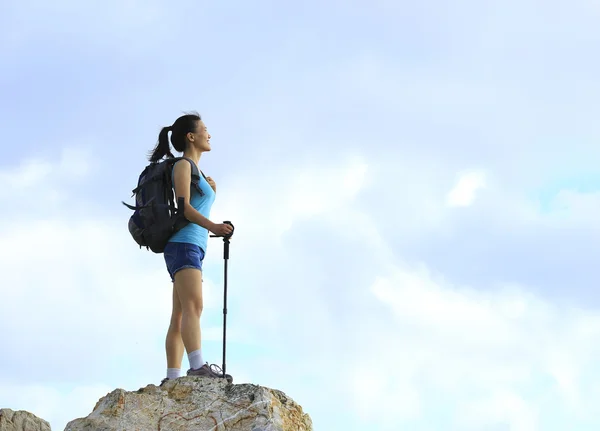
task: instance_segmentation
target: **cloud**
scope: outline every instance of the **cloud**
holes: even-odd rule
[[[600,340],[600,313],[557,306],[532,294],[523,286],[498,285],[491,290],[480,290],[452,284],[423,265],[408,265],[390,257],[389,268],[371,284],[370,291],[388,310],[379,314],[377,320],[361,321],[364,325],[353,338],[361,340],[362,364],[368,362],[373,365],[367,370],[357,363],[349,364],[345,371],[352,376],[349,386],[355,407],[366,423],[388,424],[391,430],[394,424],[434,416],[443,417],[449,410],[457,413],[448,417],[447,429],[511,429],[520,430],[553,429],[552,417],[563,414],[572,418],[572,426],[594,423],[593,411],[594,383],[598,377],[597,363],[600,353],[596,346]]]
[[[590,424],[598,373],[600,318],[596,312],[556,306],[550,298],[534,293],[527,284],[502,282],[468,285],[457,281],[431,264],[397,251],[385,226],[376,222],[380,210],[363,199],[387,183],[379,158],[356,154],[335,161],[290,165],[275,172],[254,173],[253,184],[266,186],[258,192],[249,188],[245,171],[234,174],[220,190],[212,219],[232,219],[237,228],[232,244],[229,270],[228,367],[240,379],[283,389],[300,402],[323,426],[347,410],[342,405],[325,407],[324,401],[337,397],[354,406],[360,426],[394,430],[397,424],[425,424],[431,416],[443,418],[451,429],[476,429],[509,426],[515,429],[546,429],[545,409]],[[58,383],[96,387],[89,397],[99,396],[107,385],[131,388],[160,380],[164,371],[164,335],[170,312],[171,289],[161,256],[139,250],[126,231],[126,215],[85,213],[85,217],[70,219],[67,211],[20,222],[12,207],[0,229],[0,283],[4,300],[0,305],[0,327],[9,328],[2,368],[13,370],[0,376],[4,388],[21,384],[34,394],[46,391],[56,399],[67,396],[55,389]],[[410,174],[429,176],[408,161],[406,166],[393,165],[400,180],[386,215],[405,230],[417,212],[406,211],[409,207],[443,209],[446,197],[443,180],[410,182]],[[208,359],[219,363],[221,343],[222,259],[220,240],[211,240],[205,267],[206,308],[203,325]],[[71,199],[77,186],[61,176],[75,158],[81,166],[91,166],[92,154],[37,160],[36,178],[48,188]],[[593,198],[565,193],[556,198],[568,204],[580,226],[595,226],[587,214],[595,205]],[[491,211],[502,184],[495,183],[476,210]],[[438,228],[458,222],[445,211],[434,211]],[[19,169],[0,173],[7,180],[35,162],[22,162]],[[335,382],[326,390],[315,394],[315,385],[324,381]],[[34,367],[39,350],[44,351],[44,368]],[[69,172],[85,182],[91,170]],[[420,239],[435,238],[435,230],[421,230]],[[22,320],[22,310],[38,310]],[[65,363],[64,357],[78,357],[79,361]],[[513,229],[514,224],[499,225],[502,229]],[[452,251],[460,259],[461,248]],[[52,377],[43,370],[54,369]]]
[[[236,187],[240,195],[229,195],[221,210],[239,220],[240,228],[231,246],[236,250],[234,286],[257,289],[234,314],[241,321],[252,321],[260,335],[253,341],[267,349],[266,340],[284,357],[297,361],[296,374],[308,376],[316,373],[315,366],[326,371],[326,379],[342,386],[330,389],[354,407],[363,428],[397,429],[397,425],[449,429],[559,429],[562,422],[584,426],[593,424],[594,383],[600,374],[595,364],[600,357],[600,351],[594,347],[600,339],[600,316],[595,309],[581,310],[575,302],[557,304],[548,293],[519,281],[518,255],[504,263],[505,272],[472,284],[461,282],[396,247],[383,225],[375,222],[381,208],[364,204],[363,197],[385,183],[380,159],[363,157],[361,163],[369,167],[360,187],[340,201],[342,173],[360,172],[353,163],[332,165],[314,164],[301,182],[288,181],[299,169],[279,172],[271,195],[249,195],[242,186]],[[535,237],[553,238],[568,224],[583,230],[593,229],[596,223],[586,217],[593,212],[594,196],[561,195],[560,202],[570,202],[571,219],[554,219],[551,230],[543,230],[545,214],[495,179],[472,217],[456,217],[442,210],[447,198],[439,181],[426,182],[428,171],[396,166],[398,187],[386,214],[401,230],[411,225],[410,205],[422,211],[422,221],[429,215],[422,209],[439,206],[437,227],[460,238],[448,251],[460,269],[473,272],[475,266],[464,253],[463,245],[475,240],[493,247],[497,240],[511,232],[536,229]],[[294,388],[293,392],[306,401],[305,408],[320,411],[314,392],[293,384],[287,370],[258,358],[237,362],[232,366],[251,371],[257,380]],[[457,182],[461,203],[473,198],[473,190],[489,183],[482,171],[467,171]],[[448,238],[429,228],[416,237],[433,249]],[[506,251],[522,249],[531,238],[512,234],[510,245],[500,243]],[[294,218],[285,232],[272,228],[282,213]],[[291,212],[286,202],[308,202],[309,210]],[[311,207],[310,193],[318,184],[319,204]],[[255,176],[257,184],[269,183],[268,177]],[[542,280],[543,272],[536,272],[531,280]],[[545,257],[537,252],[540,266]],[[419,184],[418,194],[411,185]],[[486,258],[475,267],[486,265]]]
[[[240,321],[270,313],[271,319],[253,322],[268,342],[294,350],[292,357],[299,361],[296,374],[315,373],[315,366],[327,370],[327,380],[341,383],[343,399],[351,403],[362,421],[359,426],[395,430],[399,424],[454,429],[552,429],[565,418],[582,426],[594,424],[592,400],[596,392],[590,381],[597,381],[600,370],[594,365],[600,357],[600,351],[594,347],[600,339],[600,314],[595,310],[582,310],[572,303],[559,305],[524,283],[501,281],[512,278],[510,270],[500,279],[468,286],[436,271],[435,266],[403,254],[390,244],[387,232],[372,219],[376,208],[355,205],[361,194],[350,195],[342,204],[320,212],[297,212],[292,227],[279,238],[269,234],[274,209],[278,203],[307,201],[305,189],[294,188],[283,173],[273,196],[286,196],[263,207],[249,199],[230,199],[246,211],[265,228],[250,240],[231,244],[236,247],[250,246],[236,260],[236,285],[248,288],[254,279],[261,281],[255,298],[247,298]],[[292,386],[286,369],[280,370],[269,363],[268,371],[252,360],[234,366],[254,369],[256,379]],[[497,193],[507,193],[496,182],[476,215],[521,202],[510,193],[497,203]],[[516,218],[505,225],[494,225],[500,236],[522,223],[540,224],[541,214],[532,215],[508,207],[504,213]],[[331,202],[340,196],[338,187],[322,187],[321,202]],[[310,176],[323,179],[330,172],[345,172],[316,164]],[[401,226],[407,218],[398,206],[387,215]],[[445,194],[437,192],[434,184],[426,184],[427,197],[436,196],[443,205]],[[307,391],[299,387],[294,392],[307,399],[306,408],[318,408]],[[457,223],[457,219],[446,214],[439,221],[444,225]],[[463,259],[459,243],[452,251],[459,261]],[[430,238],[435,247],[435,233],[423,233],[422,238]],[[581,229],[590,229],[594,224],[579,221]],[[485,182],[476,174],[471,185]],[[378,165],[373,160],[364,159],[367,166]],[[585,207],[575,206],[574,217],[580,209],[586,214]],[[409,187],[395,195],[401,200]],[[259,268],[269,265],[269,275]],[[471,268],[469,261],[463,261],[463,268]],[[301,328],[295,323],[305,315]],[[310,253],[317,246],[319,253]]]
[[[9,186],[10,191],[21,188],[29,188],[45,184],[54,180],[75,180],[79,177],[86,175],[89,169],[89,162],[86,156],[81,149],[67,148],[69,149],[63,149],[60,155],[60,159],[53,162],[38,158],[34,159],[25,160],[13,167],[1,172],[2,177],[0,179]]]
[[[481,172],[469,172],[460,174],[460,175],[456,183],[452,189],[448,194],[446,200],[447,204],[451,207],[466,207],[471,205],[474,201],[476,197],[476,193],[486,185],[485,174]]]
[[[218,195],[218,201],[210,216],[216,220],[232,219],[234,225],[239,224],[240,229],[236,232],[232,247],[253,246],[253,241],[260,241],[266,244],[277,244],[283,235],[298,223],[307,220],[334,217],[351,202],[371,183],[368,178],[369,166],[364,157],[358,154],[350,154],[335,162],[290,165],[282,169],[272,168],[268,173],[262,174],[256,172],[252,173],[252,186],[248,182],[248,174],[243,172],[233,177]]]
[[[76,211],[82,209],[80,205],[74,204],[73,200],[69,201],[66,192],[66,188],[76,186],[79,181],[85,180],[98,171],[91,162],[92,152],[88,147],[79,146],[63,147],[56,157],[51,159],[41,156],[23,159],[19,163],[0,171],[0,182],[3,186],[0,191],[0,198],[11,201],[13,206],[11,210],[23,217],[30,217],[32,211],[39,211],[42,207],[45,214],[67,205]],[[8,214],[0,214],[0,219],[5,218]]]

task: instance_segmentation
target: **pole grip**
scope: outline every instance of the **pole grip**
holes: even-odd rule
[[[223,224],[228,224],[232,227],[232,231],[230,234],[225,236],[221,235],[211,235],[209,236],[213,238],[220,237],[224,238],[224,241],[228,242],[232,235],[233,235],[235,227],[234,226],[231,222],[232,221],[224,221]]]

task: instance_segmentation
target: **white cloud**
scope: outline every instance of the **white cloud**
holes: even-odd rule
[[[471,205],[475,199],[478,191],[486,186],[485,173],[476,171],[474,172],[468,172],[460,174],[459,178],[454,186],[447,196],[447,204],[452,207],[466,207]]]
[[[488,286],[460,286],[434,271],[425,264],[405,263],[390,244],[385,232],[373,220],[370,208],[355,205],[359,193],[370,180],[369,162],[357,156],[338,163],[282,172],[271,191],[249,195],[246,182],[236,182],[219,196],[218,211],[238,224],[230,264],[230,314],[228,320],[228,368],[239,379],[280,388],[301,402],[308,412],[317,411],[324,400],[339,397],[354,404],[357,422],[368,423],[375,429],[397,429],[398,424],[422,423],[428,417],[440,415],[449,429],[544,429],[546,409],[582,420],[593,420],[596,368],[600,353],[594,346],[600,341],[600,315],[557,306],[517,284]],[[164,361],[163,341],[171,306],[171,287],[161,256],[139,250],[128,235],[122,215],[117,219],[70,220],[57,218],[20,222],[14,218],[0,230],[0,289],[4,300],[0,305],[0,327],[9,328],[4,361],[29,367],[38,349],[46,351],[45,365],[92,386],[79,414],[65,411],[60,418],[32,402],[23,407],[55,423],[88,413],[108,382],[135,384],[162,377]],[[218,341],[221,348],[222,246],[213,242],[206,262],[205,287],[208,318],[202,321],[205,340]],[[358,268],[332,257],[323,267],[314,267],[316,252],[341,239],[355,243],[362,263]],[[303,222],[309,220],[331,232],[327,237],[314,236],[308,249],[291,250],[289,236],[302,235]],[[65,399],[48,383],[21,389],[33,399]],[[143,360],[127,379],[122,365],[111,367],[105,363],[122,363],[125,359],[136,364]],[[309,380],[334,382],[316,394]],[[20,325],[22,309],[37,309]],[[253,177],[257,184],[267,184],[268,174]],[[64,365],[64,357],[78,357],[80,362]],[[402,224],[402,210],[388,214]],[[34,348],[21,340],[39,339]],[[298,202],[312,202],[308,210]],[[206,359],[218,363],[220,355]],[[50,162],[47,171],[57,170]],[[92,367],[94,376],[84,374]],[[299,181],[295,173],[304,172]]]
[[[355,208],[352,194],[337,206],[328,207],[325,203],[340,198],[339,188],[322,179],[332,172],[339,175],[343,170],[319,167],[311,175],[322,186],[319,211],[287,211],[297,221],[311,215],[334,234],[355,239],[366,266],[349,270],[379,274],[368,288],[372,295],[342,312],[331,308],[321,315],[319,306],[326,300],[323,292],[338,289],[340,295],[357,295],[356,285],[319,285],[321,274],[311,267],[307,282],[289,280],[285,289],[302,288],[306,298],[294,297],[294,307],[310,310],[310,322],[303,326],[307,336],[294,341],[315,348],[321,357],[321,367],[328,369],[328,379],[342,383],[364,423],[396,430],[399,423],[421,423],[427,416],[451,412],[447,418],[449,429],[509,429],[524,430],[547,429],[552,420],[543,414],[548,410],[580,420],[592,420],[594,388],[585,384],[599,374],[594,365],[600,358],[600,352],[593,347],[600,339],[600,314],[555,305],[543,297],[533,295],[524,285],[504,283],[488,286],[458,286],[423,264],[403,263],[371,216],[371,209]],[[264,211],[243,198],[235,203],[246,210],[244,222],[260,221],[264,229],[248,243],[269,264],[274,254],[287,252],[268,233],[275,216],[266,209],[279,208],[275,199],[264,205]],[[276,317],[269,325],[280,329],[268,333],[281,340],[276,332],[288,333],[295,325],[289,322],[284,310],[295,309],[262,296],[248,304],[252,315],[260,315],[263,310],[277,309]],[[281,175],[277,190],[270,199],[285,196],[281,203],[306,201],[313,186],[307,180],[289,183],[287,175]],[[487,183],[481,170],[463,174],[453,201],[463,204],[474,198],[475,192]],[[358,330],[346,332],[337,320],[345,314],[351,314]],[[327,355],[344,357],[344,365],[332,372]],[[397,208],[388,215],[399,224],[404,223],[404,214]],[[292,184],[308,184],[305,189],[293,188]],[[246,273],[250,277],[260,277],[260,271]],[[314,244],[317,248],[325,244],[315,237]],[[380,268],[367,266],[374,262],[383,262]],[[380,303],[387,311],[378,309],[371,300]],[[343,266],[329,266],[329,271],[338,271]],[[496,186],[490,193],[505,193]],[[336,337],[341,343],[328,346]],[[512,209],[510,215],[523,216]],[[518,202],[510,195],[508,202]],[[343,352],[335,349],[345,345]],[[402,200],[403,191],[396,196]]]
[[[360,376],[360,367],[353,368],[357,409],[365,409],[365,403],[370,406],[396,405],[411,406],[411,410],[404,413],[395,409],[366,409],[366,419],[392,423],[413,414],[433,414],[433,410],[458,409],[452,423],[460,429],[505,429],[526,430],[547,429],[538,419],[550,411],[580,419],[592,416],[594,389],[586,384],[599,374],[595,365],[600,359],[600,352],[595,347],[600,341],[600,314],[559,307],[530,294],[521,286],[492,286],[477,290],[453,285],[447,281],[434,276],[423,266],[408,266],[396,262],[385,275],[377,278],[371,287],[371,293],[391,312],[390,319],[379,314],[379,323],[371,322],[361,333],[372,339],[363,345],[373,356],[375,369],[369,372],[369,379]]]
[[[25,159],[13,167],[0,172],[0,182],[3,186],[0,190],[0,198],[12,200],[13,209],[21,216],[29,216],[23,211],[32,209],[38,212],[43,208],[44,213],[67,202],[66,189],[94,173],[95,169],[91,162],[92,153],[88,148],[72,146],[62,149],[56,159],[50,161],[41,157]],[[0,214],[0,218],[8,214]]]
[[[232,247],[237,247],[245,243],[252,246],[251,240],[277,243],[283,233],[291,229],[295,223],[303,220],[326,217],[344,210],[345,206],[352,201],[368,182],[368,165],[362,156],[355,155],[342,159],[338,164],[330,163],[325,165],[316,163],[309,166],[295,166],[277,171],[270,171],[266,176],[253,173],[253,181],[257,186],[250,191],[247,176],[241,175],[231,182],[226,190],[219,191],[218,201],[210,216],[215,220],[231,219],[235,225],[239,224],[240,229],[236,231]]]
[[[338,186],[328,187],[343,170],[317,166],[311,176],[322,186],[319,211],[288,211],[295,223],[311,215],[334,234],[356,240],[365,265],[349,271],[379,274],[368,288],[372,295],[340,311],[330,306],[320,313],[328,292],[334,290],[345,296],[358,295],[358,286],[320,284],[321,273],[310,267],[307,282],[288,280],[285,290],[301,288],[305,296],[294,296],[294,304],[285,306],[265,294],[249,303],[250,315],[261,315],[263,310],[277,310],[269,326],[278,328],[267,333],[280,343],[293,332],[295,341],[319,352],[321,367],[328,370],[328,379],[340,382],[363,422],[382,429],[397,429],[398,423],[420,423],[428,416],[448,413],[447,422],[449,429],[508,429],[525,430],[546,429],[551,420],[542,415],[549,407],[559,415],[592,421],[594,388],[585,385],[599,373],[594,366],[600,355],[593,347],[600,339],[600,315],[555,305],[544,298],[532,294],[525,285],[504,283],[488,286],[458,286],[423,264],[403,263],[371,216],[371,209],[356,208],[352,193],[337,206],[326,206],[341,195]],[[261,206],[242,199],[235,204],[246,209],[244,224],[255,220],[265,224],[247,244],[267,262],[275,264],[272,255],[285,253],[284,244],[278,243],[269,232],[275,216],[266,209],[286,208],[275,200]],[[279,176],[278,188],[271,198],[286,196],[280,203],[309,200],[310,181],[286,182],[291,174]],[[463,203],[473,199],[476,190],[486,184],[485,174],[478,171],[465,173],[457,185],[456,202]],[[303,326],[306,337],[297,334],[286,313],[297,308],[310,310],[310,321]],[[357,328],[345,332],[339,319],[351,314]],[[397,208],[387,215],[402,225],[405,215]],[[344,365],[333,365],[326,356],[344,357]],[[260,278],[260,271],[249,272],[248,278]],[[326,266],[331,272],[342,270],[340,266]],[[314,248],[326,244],[315,237]],[[307,184],[304,190],[293,184]],[[372,300],[386,308],[381,311]],[[286,372],[282,370],[281,381],[285,381]],[[489,192],[505,192],[497,187]],[[271,286],[273,292],[284,288]],[[322,180],[332,173],[331,181]],[[379,268],[372,262],[383,262]]]
[[[146,339],[166,330],[171,309],[172,286],[165,267],[163,257],[138,248],[129,235],[125,223],[115,224],[99,220],[83,220],[77,221],[50,220],[44,221],[8,224],[0,232],[0,239],[3,245],[0,249],[0,290],[4,299],[0,305],[0,324],[10,326],[11,322],[18,321],[23,309],[39,310],[29,319],[32,327],[23,328],[27,333],[37,325],[41,326],[35,333],[54,340],[61,334],[71,342],[88,343],[87,334],[91,333],[110,338],[116,333],[134,335]],[[210,277],[204,277],[205,309],[218,308],[221,300],[214,291],[216,287]],[[127,344],[126,340],[117,339],[110,342],[113,348]],[[206,334],[214,338],[214,329]],[[72,325],[73,321],[78,322],[75,329]]]
[[[288,183],[284,183],[284,188],[282,204],[279,208],[277,216],[284,230],[289,229],[297,218],[317,216],[324,213],[338,210],[359,192],[364,183],[368,168],[367,164],[357,157],[345,162],[340,166],[332,166],[328,169],[318,166],[305,168],[296,174],[292,173],[287,176]]]

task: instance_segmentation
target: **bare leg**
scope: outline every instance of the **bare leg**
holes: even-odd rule
[[[188,354],[201,348],[201,342],[200,319],[203,307],[202,286],[202,272],[194,268],[187,268],[179,271],[175,274],[175,280],[174,287],[180,300],[182,314],[181,321],[181,337],[186,350]]]
[[[170,325],[167,333],[165,346],[166,344],[167,367],[181,369],[181,365],[184,352],[184,346],[181,333],[181,328],[182,312],[181,303],[174,283],[173,285],[173,305]]]

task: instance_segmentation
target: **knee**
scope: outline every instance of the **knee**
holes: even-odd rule
[[[183,306],[183,314],[189,314],[195,316],[200,317],[203,310],[203,302],[200,298],[200,300],[189,301],[188,303],[182,304]]]
[[[170,330],[173,331],[177,332],[181,332],[181,326],[182,314],[181,312],[177,312],[172,314],[170,324]]]

